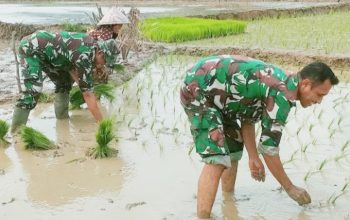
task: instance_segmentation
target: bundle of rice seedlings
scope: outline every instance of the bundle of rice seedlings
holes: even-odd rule
[[[26,126],[22,126],[21,131],[21,136],[22,140],[25,144],[25,149],[38,150],[46,150],[53,149],[55,146],[53,142],[48,139],[45,135],[38,131],[32,128]]]
[[[117,72],[124,72],[125,68],[124,65],[120,64],[115,64],[113,67],[113,69]]]
[[[98,99],[99,97],[99,100],[101,96],[103,96],[108,100],[111,102],[115,99],[113,92],[114,88],[111,84],[99,84],[94,86],[94,92]]]
[[[0,146],[4,146],[9,143],[5,138],[6,135],[9,129],[9,125],[5,122],[6,121],[0,120]]]
[[[98,130],[96,134],[96,139],[97,145],[94,149],[93,147],[88,154],[94,159],[98,158],[102,158],[109,157],[116,155],[118,151],[115,149],[109,147],[108,144],[115,138],[113,126],[113,120],[111,119],[105,119],[100,122]]]
[[[50,93],[41,93],[39,97],[39,98],[38,102],[43,103],[50,103],[54,101],[54,94]]]
[[[94,91],[93,91],[97,98],[100,99],[102,95],[103,96],[108,100],[111,102],[115,99],[113,92],[114,88],[111,84],[99,84],[94,86]],[[82,92],[80,91],[79,87],[73,87],[71,91],[70,92],[70,97],[71,109],[79,109],[81,105],[85,103]]]
[[[79,109],[81,105],[85,103],[82,92],[81,91],[79,87],[75,86],[74,86],[70,92],[69,97],[71,105],[70,109]]]

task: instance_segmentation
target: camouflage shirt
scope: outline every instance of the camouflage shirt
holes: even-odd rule
[[[28,58],[37,60],[39,64],[38,68],[31,68],[27,70],[29,75],[41,75],[41,70],[47,73],[53,82],[60,81],[62,84],[62,80],[73,80],[68,76],[72,70],[75,70],[73,77],[78,83],[79,86],[82,91],[86,91],[91,89],[93,85],[92,78],[92,73],[95,63],[95,49],[97,45],[94,39],[86,34],[82,33],[72,33],[66,32],[56,33],[52,33],[44,31],[38,31],[20,41],[19,52],[20,59],[28,59]]]
[[[271,155],[278,155],[279,151],[278,147],[282,133],[283,126],[285,125],[290,110],[295,104],[299,79],[297,75],[293,75],[287,76],[284,71],[273,65],[265,63],[259,60],[255,60],[247,57],[223,55],[224,56],[214,56],[205,58],[196,63],[193,67],[188,70],[184,81],[185,85],[182,89],[181,94],[181,102],[187,111],[199,112],[209,107],[214,106],[221,111],[224,116],[225,120],[237,120],[255,123],[261,120],[262,132],[258,148],[259,152]]]

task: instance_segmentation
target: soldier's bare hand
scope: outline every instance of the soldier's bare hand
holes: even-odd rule
[[[249,161],[249,165],[252,178],[258,181],[265,181],[265,171],[264,166],[259,157],[255,157],[257,158],[250,158]]]
[[[311,203],[311,199],[310,196],[305,189],[293,185],[292,187],[285,191],[288,193],[289,197],[296,201],[300,205],[308,204]]]

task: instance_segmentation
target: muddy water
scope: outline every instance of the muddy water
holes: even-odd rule
[[[52,105],[41,105],[31,114],[29,125],[43,132],[59,145],[59,149],[46,152],[30,152],[23,150],[23,146],[18,137],[8,137],[13,143],[7,148],[0,151],[0,169],[4,170],[0,178],[0,193],[0,219],[20,219],[24,217],[33,219],[195,219],[197,181],[202,165],[199,158],[194,152],[190,153],[193,143],[190,135],[187,120],[179,104],[178,91],[184,72],[197,58],[183,56],[166,56],[158,59],[143,70],[132,80],[116,90],[116,100],[113,104],[103,103],[105,115],[115,117],[119,142],[114,145],[119,151],[118,157],[105,160],[91,160],[85,156],[86,149],[94,145],[94,133],[97,126],[86,110],[72,111],[70,121],[55,121]],[[266,183],[255,183],[250,177],[246,155],[242,159],[239,169],[235,195],[222,195],[219,190],[213,210],[214,219],[346,219],[349,215],[348,202],[350,198],[349,188],[344,186],[350,181],[349,133],[350,129],[349,107],[350,97],[349,84],[343,83],[332,90],[330,95],[326,97],[321,105],[304,109],[292,110],[281,145],[281,156],[285,164],[286,171],[295,184],[306,188],[312,196],[313,202],[308,206],[300,207],[279,190],[279,185],[268,172]],[[11,120],[11,105],[2,105],[0,113],[0,119]]]

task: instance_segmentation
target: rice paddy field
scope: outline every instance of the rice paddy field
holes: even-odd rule
[[[250,48],[257,48],[273,50],[285,50],[317,54],[338,55],[350,55],[350,12],[333,12],[326,14],[319,14],[292,18],[288,17],[282,18],[269,18],[248,22],[246,32],[243,34],[186,42],[186,45],[197,46],[201,45],[210,46],[234,46]]]
[[[132,219],[189,220],[196,219],[196,203],[197,183],[202,167],[199,156],[193,151],[193,142],[186,116],[179,102],[179,89],[186,70],[201,57],[175,54],[163,54],[149,60],[135,77],[112,90],[100,99],[100,106],[107,121],[105,125],[98,124],[84,107],[70,110],[70,119],[56,121],[53,104],[47,97],[31,113],[27,125],[46,136],[56,147],[48,150],[26,150],[26,143],[21,139],[21,135],[7,132],[11,120],[16,91],[15,68],[10,48],[3,44],[0,53],[0,95],[8,98],[0,101],[0,137],[8,143],[0,146],[0,220],[29,219],[59,220],[64,219],[84,220],[103,219]],[[278,220],[282,219],[309,220],[350,219],[349,203],[350,199],[350,96],[349,71],[347,67],[334,67],[335,72],[341,79],[341,83],[333,88],[320,104],[304,109],[299,105],[291,111],[280,145],[280,155],[286,172],[295,184],[306,189],[311,194],[312,204],[301,206],[291,200],[268,171],[265,183],[255,182],[250,176],[246,151],[239,165],[235,194],[222,194],[219,189],[213,209],[213,220],[260,219]],[[334,12],[329,14],[277,19],[269,18],[247,22],[245,32],[236,35],[172,44],[172,46],[192,45],[201,46],[234,46],[330,55],[348,56],[350,34],[349,13]],[[106,158],[95,159],[91,151],[99,145],[113,149],[114,154]],[[296,63],[279,63],[284,70],[297,71],[302,67]],[[53,85],[45,81],[46,89],[52,90]],[[257,124],[256,131],[258,141],[261,128]]]
[[[202,166],[199,158],[191,149],[193,145],[186,117],[179,103],[178,91],[185,70],[198,58],[196,57],[168,55],[158,58],[144,69],[131,81],[116,89],[115,94],[116,100],[112,103],[102,100],[105,115],[116,118],[115,126],[118,142],[113,142],[111,147],[118,149],[118,157],[96,160],[86,156],[86,152],[96,144],[95,136],[98,126],[86,110],[72,110],[70,120],[55,121],[52,104],[42,104],[31,114],[29,125],[42,132],[58,145],[58,149],[41,152],[29,152],[25,150],[22,142],[16,137],[7,137],[12,143],[6,148],[1,148],[1,168],[4,172],[1,176],[0,187],[7,190],[1,191],[1,203],[0,208],[2,219],[17,219],[25,216],[31,219],[94,219],[101,216],[105,219],[113,219],[117,216],[124,219],[195,219],[196,193],[197,180]],[[240,162],[235,194],[230,196],[218,193],[213,211],[214,219],[349,219],[348,203],[350,196],[350,175],[350,140],[348,135],[350,127],[349,112],[350,92],[348,83],[342,83],[331,91],[321,104],[304,110],[299,106],[292,111],[282,139],[281,148],[281,156],[287,173],[296,184],[306,188],[313,199],[311,205],[299,206],[288,197],[268,172],[266,183],[259,183],[250,178],[246,154]],[[11,106],[3,106],[0,112],[0,117],[8,121],[11,117]],[[257,134],[260,128],[256,126]]]

